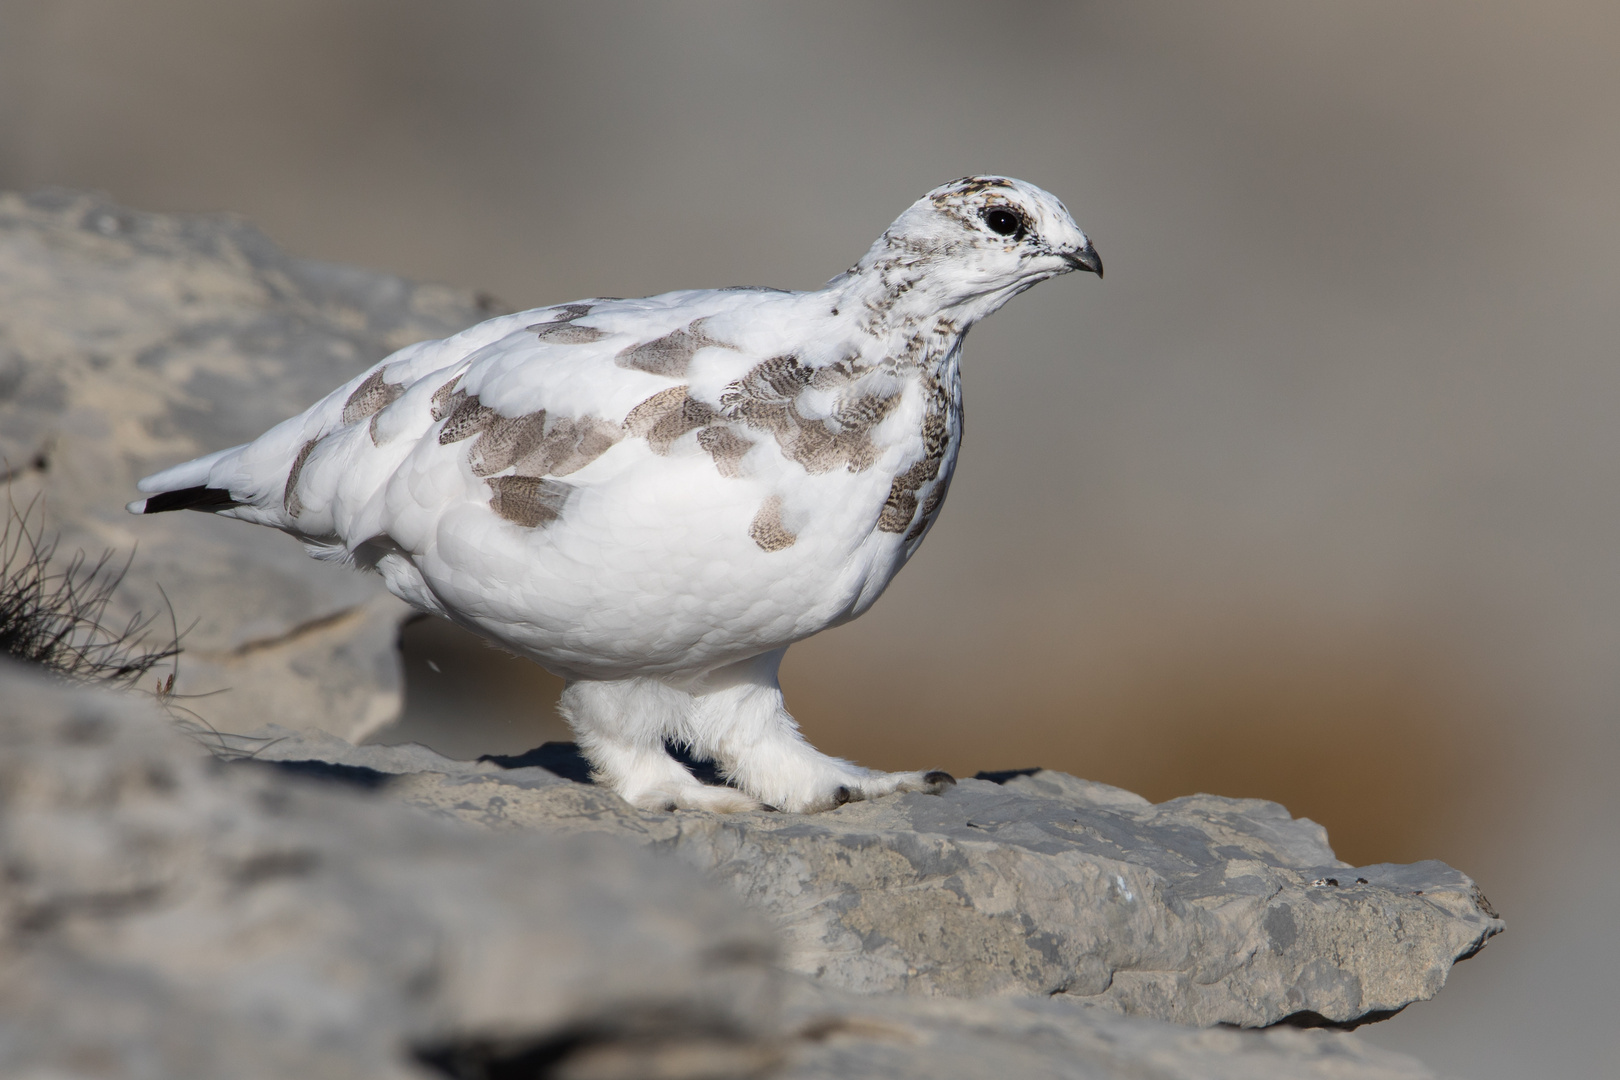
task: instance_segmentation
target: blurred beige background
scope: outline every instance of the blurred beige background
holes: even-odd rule
[[[1458,1077],[1613,1076],[1620,988],[1620,802],[1613,776],[1620,752],[1620,15],[1613,3],[609,3],[562,5],[504,0],[0,1],[0,187],[93,187],[141,209],[242,212],[290,251],[488,291],[512,306],[742,282],[809,288],[846,266],[904,206],[934,184],[974,171],[1010,172],[1057,192],[1099,246],[1109,277],[1043,285],[973,332],[965,367],[968,435],[947,510],[919,556],[866,618],[793,648],[784,674],[790,703],[817,745],[876,766],[973,770],[1046,764],[1166,798],[1199,790],[1274,798],[1328,826],[1343,857],[1360,862],[1440,857],[1473,873],[1509,920],[1509,933],[1456,973],[1444,994],[1364,1033]],[[407,628],[411,707],[389,739],[420,738],[452,753],[515,751],[556,736],[549,679],[428,623]]]

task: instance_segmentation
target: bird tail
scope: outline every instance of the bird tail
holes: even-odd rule
[[[147,514],[186,509],[192,509],[209,512],[233,508],[243,504],[233,498],[227,489],[198,486],[166,492],[162,492],[143,500],[138,500],[127,505],[131,513]]]
[[[147,498],[134,501],[126,505],[130,513],[147,514],[186,509],[215,512],[240,506],[246,500],[236,498],[229,489],[209,483],[216,466],[224,459],[238,453],[243,447],[231,447],[172,467],[142,479],[137,484],[138,489],[152,494]]]

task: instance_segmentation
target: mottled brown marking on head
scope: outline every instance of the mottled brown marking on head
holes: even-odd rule
[[[482,404],[476,395],[466,395],[458,390],[457,396],[453,397],[454,404],[438,436],[439,444],[446,445],[460,441],[479,433],[489,424],[500,417],[494,410]]]
[[[559,518],[573,489],[571,485],[554,480],[523,476],[490,477],[487,481],[492,493],[490,508],[501,517],[516,524],[530,528],[545,526]]]
[[[765,552],[775,552],[792,546],[797,540],[796,534],[790,532],[784,527],[781,516],[782,496],[771,495],[764,502],[751,523],[749,535]]]
[[[460,392],[455,389],[464,373],[459,373],[436,390],[431,397],[430,413],[433,420],[437,421],[445,418],[455,406],[456,402],[450,400]]]
[[[956,211],[962,201],[990,191],[1013,191],[1003,178],[981,177],[964,177],[945,190],[933,194],[930,199],[939,209],[950,211]]]
[[[722,476],[732,478],[741,475],[741,460],[753,446],[753,442],[737,434],[729,425],[714,425],[700,429],[697,437],[700,446],[711,455],[717,469]]]
[[[956,185],[956,190],[961,194],[974,194],[984,191],[996,189],[1012,190],[1010,185],[1004,177],[969,176],[961,178]]]
[[[303,507],[296,490],[301,473],[311,453],[318,443],[320,439],[310,439],[301,448],[292,465],[284,488],[283,499],[284,511],[291,517],[296,518],[301,514]]]
[[[731,346],[710,336],[705,330],[706,319],[698,319],[688,325],[656,339],[627,347],[616,356],[615,363],[623,367],[670,377],[684,377],[694,355],[703,348]]]
[[[346,401],[342,411],[341,420],[343,424],[348,425],[372,416],[404,394],[405,386],[384,382],[384,369],[379,368],[355,389]]]

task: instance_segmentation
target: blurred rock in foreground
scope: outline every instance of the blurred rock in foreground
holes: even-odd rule
[[[764,921],[676,860],[610,837],[482,828],[387,799],[391,784],[431,784],[428,773],[384,783],[366,767],[326,767],[327,783],[261,764],[217,762],[138,697],[64,687],[11,665],[0,666],[0,1074],[23,1077],[186,1078],[687,1078],[1115,1077],[1406,1080],[1433,1076],[1416,1063],[1337,1032],[1198,1030],[1091,1009],[1072,997],[975,1000],[856,996],[774,967],[778,944]],[[782,816],[780,833],[838,831],[836,822]],[[514,774],[534,787],[613,797],[566,781]],[[419,751],[374,751],[398,764]],[[914,849],[922,862],[935,841],[921,836]],[[702,815],[680,814],[667,820],[681,827]],[[822,895],[807,879],[806,905]],[[911,886],[914,898],[944,891]]]
[[[185,633],[180,693],[216,693],[197,709],[224,730],[244,730],[274,721],[293,727],[317,726],[356,739],[394,719],[400,712],[401,678],[394,643],[405,608],[373,578],[311,561],[296,542],[265,529],[188,512],[134,519],[123,511],[140,476],[194,456],[249,440],[399,346],[453,332],[488,316],[467,296],[373,272],[290,258],[249,225],[232,218],[138,213],[81,193],[45,191],[29,197],[0,193],[0,473],[18,507],[43,492],[47,528],[62,533],[62,553],[139,550],[138,566],[118,602],[150,613],[164,610],[161,584]]]

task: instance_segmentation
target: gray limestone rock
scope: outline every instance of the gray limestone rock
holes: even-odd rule
[[[6,666],[0,681],[0,1074],[68,1075],[74,1060],[122,1061],[116,1076],[413,1076],[471,1057],[546,1052],[559,1059],[592,1046],[701,1055],[721,1076],[749,1076],[777,1056],[779,973],[772,965],[777,943],[761,921],[687,869],[608,838],[490,833],[272,769],[219,763],[139,700],[59,687]]]
[[[137,568],[115,602],[125,610],[163,611],[165,590],[186,637],[178,691],[213,694],[192,704],[209,722],[225,730],[245,730],[273,721],[296,727],[325,726],[358,739],[399,715],[402,681],[394,645],[404,608],[373,578],[310,561],[296,542],[263,529],[188,512],[133,518],[123,510],[140,475],[254,437],[394,349],[419,339],[446,335],[488,315],[470,297],[381,274],[287,257],[252,227],[232,218],[137,213],[80,193],[44,192],[30,197],[0,193],[0,472],[17,507],[42,493],[46,529],[63,533],[63,551],[138,553]]]
[[[451,773],[501,821],[481,784],[504,780],[520,817],[537,806],[524,792],[570,796],[579,821],[622,819],[612,795],[535,770],[449,763],[419,748],[361,748],[273,733],[268,740],[216,739],[212,748],[237,763],[210,757],[140,698],[66,687],[0,663],[0,1074],[25,1078],[94,1077],[106,1080],[428,1080],[521,1077],[585,1080],[743,1080],[747,1078],[1076,1078],[1434,1080],[1418,1063],[1334,1031],[1197,1029],[1117,1014],[1074,997],[977,999],[856,994],[772,967],[779,940],[735,899],[668,857],[679,845],[634,846],[611,838],[487,830],[399,804],[388,792],[448,790]],[[642,839],[679,837],[686,815],[648,818]]]
[[[396,799],[490,828],[618,835],[677,855],[772,916],[786,940],[785,966],[833,986],[859,992],[942,996],[1055,995],[1110,1010],[1197,1025],[1265,1026],[1289,1019],[1350,1024],[1380,1017],[1438,993],[1454,963],[1477,951],[1504,926],[1470,878],[1438,862],[1352,867],[1334,858],[1323,829],[1273,803],[1198,795],[1155,805],[1122,790],[1047,771],[992,782],[965,779],[941,796],[905,794],[813,815],[639,812],[605,789],[561,779],[545,769],[456,762],[419,747],[353,747],[303,740],[288,731],[263,753],[269,758],[329,760],[393,775],[384,789]]]
[[[1349,1034],[1284,1026],[1263,1031],[1193,1028],[1127,1017],[1088,1007],[1067,998],[939,999],[864,997],[831,991],[806,981],[791,984],[787,1007],[797,1033],[780,1076],[784,1080],[978,1080],[991,1076],[1026,1080],[1096,1080],[1131,1077],[1170,1080],[1434,1080],[1434,1074],[1411,1058],[1380,1051]]]

